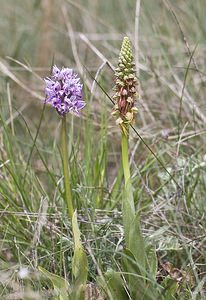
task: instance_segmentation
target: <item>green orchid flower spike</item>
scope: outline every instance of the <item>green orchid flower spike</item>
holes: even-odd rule
[[[116,123],[120,126],[125,135],[128,135],[129,125],[134,121],[134,117],[138,110],[135,106],[135,103],[139,95],[137,91],[138,81],[137,77],[135,75],[135,71],[134,67],[135,65],[133,61],[133,56],[131,43],[128,37],[124,37],[119,57],[118,67],[115,71],[115,85],[114,89],[116,93],[115,93],[113,97],[115,104],[112,114],[117,117]]]

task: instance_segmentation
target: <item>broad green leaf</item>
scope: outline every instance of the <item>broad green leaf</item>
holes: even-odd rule
[[[129,241],[128,248],[130,251],[134,256],[139,265],[142,266],[143,269],[146,269],[146,263],[147,259],[145,249],[145,245],[141,230],[139,214],[137,213],[133,221],[130,225],[129,236]]]
[[[74,252],[74,256],[72,262],[72,271],[75,278],[80,284],[85,284],[87,279],[88,267],[87,257],[83,249],[81,248],[75,248]]]
[[[123,196],[122,206],[123,216],[123,220],[124,230],[126,245],[129,249],[130,230],[131,227],[135,216],[134,202],[133,195],[132,187],[130,179],[127,183],[127,184],[124,189]]]
[[[146,248],[147,258],[147,264],[150,272],[154,279],[156,278],[158,266],[158,262],[155,248],[151,245],[150,245]]]
[[[85,298],[85,285],[82,285],[74,284],[73,288],[72,286],[72,291],[70,297],[71,300],[84,300]]]
[[[132,300],[133,299],[155,300],[158,299],[158,291],[156,282],[152,283],[153,279],[147,278],[147,271],[142,269],[142,265],[138,263],[138,262],[134,256],[129,249],[125,249],[124,251],[124,255],[122,259],[122,261],[123,269],[125,273],[125,277],[129,288],[129,292],[131,296]]]
[[[141,270],[137,261],[136,260],[135,256],[133,254],[128,248],[124,249],[122,256],[122,263],[124,272],[137,274],[138,275],[141,277]]]
[[[163,299],[168,300],[174,300],[176,299],[176,295],[178,288],[178,283],[172,279],[168,277],[166,277],[163,281],[161,285],[162,285],[163,288],[164,286],[164,290],[162,294],[163,298]]]
[[[79,228],[77,220],[77,212],[75,211],[72,218],[72,228],[73,234],[74,244],[75,248],[80,248],[82,247],[80,235],[81,234]]]
[[[74,255],[72,263],[72,271],[75,278],[76,279],[78,279],[79,283],[82,284],[86,283],[88,270],[88,264],[86,255],[83,249],[80,237],[80,232],[77,221],[77,215],[76,210],[73,215],[72,221],[72,225],[74,244]]]
[[[116,203],[119,201],[119,197],[122,195],[118,192],[121,190],[122,179],[123,175],[123,171],[122,164],[119,168],[117,176],[114,180],[114,182],[113,182],[111,191],[110,196],[112,200],[114,203],[112,205],[111,209],[114,209],[116,207]]]
[[[125,249],[123,253],[122,262],[123,271],[125,272],[125,277],[129,290],[129,294],[132,296],[140,297],[136,299],[141,299],[143,290],[144,290],[144,283],[145,279],[142,277],[140,269],[136,260],[134,256],[129,249]]]
[[[84,299],[84,291],[86,284],[88,272],[88,264],[87,257],[83,249],[80,237],[80,232],[77,221],[77,215],[76,210],[73,215],[72,221],[72,225],[74,244],[74,254],[72,262],[72,272],[74,276],[75,280],[73,288],[72,297],[72,299],[77,300]]]
[[[121,277],[120,273],[116,272],[113,270],[108,270],[105,275],[105,278],[107,282],[107,284],[113,300],[125,300],[129,299],[129,298],[124,287],[124,283]]]
[[[70,286],[68,281],[67,281],[63,278],[59,276],[48,271],[42,267],[39,266],[38,268],[41,273],[48,279],[51,281],[54,287],[54,289],[57,295],[57,298],[55,299],[62,300],[66,300],[71,299],[69,295],[70,293]]]

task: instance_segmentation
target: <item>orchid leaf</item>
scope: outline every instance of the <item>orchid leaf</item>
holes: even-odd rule
[[[124,283],[121,277],[120,273],[116,272],[113,270],[108,270],[105,275],[106,281],[112,297],[112,300],[125,300],[129,299],[124,286]]]
[[[74,286],[75,295],[75,300],[78,299],[84,299],[84,291],[86,284],[88,272],[88,264],[87,257],[85,253],[82,245],[80,236],[80,232],[77,220],[77,215],[76,210],[73,215],[72,221],[72,225],[74,244],[74,254],[72,262],[72,272],[74,276],[75,281]]]
[[[55,292],[57,296],[56,297],[57,300],[65,300],[72,299],[69,297],[70,291],[70,286],[68,281],[67,281],[63,278],[59,276],[48,271],[42,267],[39,266],[38,268],[41,273],[48,279],[52,282]]]

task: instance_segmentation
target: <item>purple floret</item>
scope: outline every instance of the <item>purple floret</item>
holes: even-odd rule
[[[83,94],[82,92],[83,86],[80,82],[80,80],[77,76],[72,69],[62,67],[61,71],[57,66],[53,66],[52,75],[49,77],[45,78],[46,87],[45,88],[45,95],[46,93],[45,103],[49,103],[55,108],[59,115],[63,116],[69,112],[73,113],[79,116],[80,114],[80,110],[87,104],[83,100]]]

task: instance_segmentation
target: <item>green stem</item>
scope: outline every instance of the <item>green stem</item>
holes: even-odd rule
[[[123,220],[123,224],[125,236],[125,239],[127,248],[130,248],[130,233],[134,219],[135,215],[135,211],[133,195],[131,180],[130,169],[129,164],[128,143],[128,136],[125,131],[122,130],[122,138],[121,142],[122,146],[122,161],[124,177],[125,185],[123,195],[122,204]]]
[[[65,196],[66,201],[67,205],[69,218],[72,220],[72,218],[74,210],[73,211],[72,197],[70,183],[69,170],[68,151],[68,141],[67,137],[66,118],[66,114],[62,119],[61,138],[62,155],[63,165],[64,180]]]
[[[122,130],[122,142],[121,140],[122,148],[122,161],[124,176],[125,182],[125,186],[127,185],[128,181],[129,181],[131,176],[130,173],[129,161],[128,148],[128,137]]]

